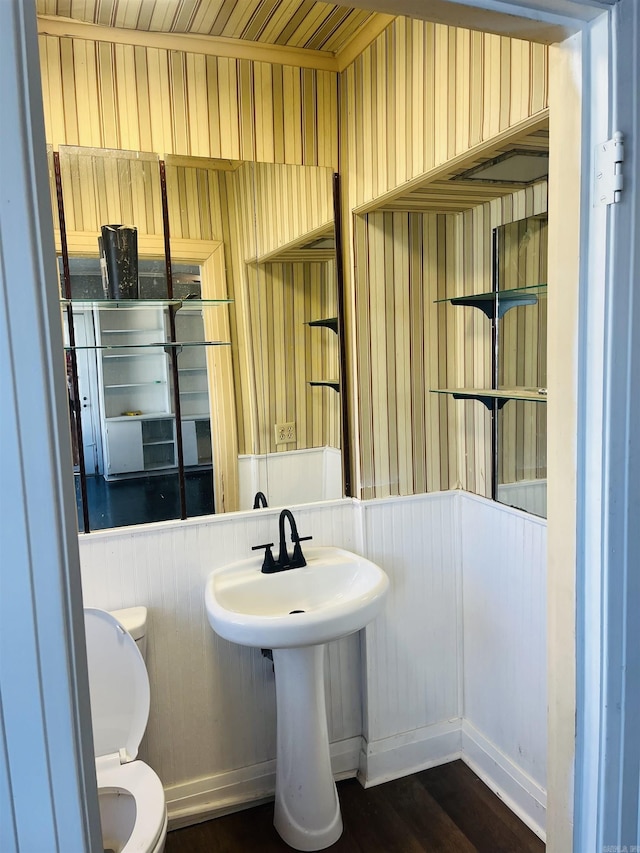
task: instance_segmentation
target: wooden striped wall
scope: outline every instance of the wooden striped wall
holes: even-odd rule
[[[41,70],[47,140],[55,146],[63,144],[218,158],[337,167],[337,73],[163,49],[40,35]]]
[[[547,54],[544,46],[399,18],[339,77],[342,124],[340,146],[346,235],[347,335],[354,434],[359,437],[356,480],[364,497],[463,486],[484,495],[488,491],[487,420],[476,404],[433,399],[424,390],[432,385],[483,384],[489,362],[480,315],[472,320],[442,320],[452,309],[443,306],[421,319],[413,307],[437,294],[474,286],[485,277],[487,229],[478,237],[476,221],[498,218],[496,204],[508,221],[511,196],[463,215],[374,213],[352,218],[352,208],[397,187],[547,107]],[[334,167],[338,159],[336,74],[155,49],[41,36],[43,83],[48,138],[54,146],[66,142],[190,155]],[[325,219],[326,192],[316,208],[314,192],[323,188],[319,176],[306,189],[308,219],[278,214],[277,227],[267,228],[275,208],[263,202],[262,231],[243,215],[253,208],[258,186],[265,186],[266,198],[292,198],[299,189],[294,169],[245,163],[238,168],[206,177],[198,167],[169,169],[168,178],[181,201],[172,203],[172,231],[202,239],[222,228],[228,286],[236,301],[231,316],[239,452],[256,453],[270,446],[279,412],[291,412],[291,394],[278,389],[275,348],[268,351],[274,363],[267,371],[254,344],[268,308],[258,279],[277,281],[269,311],[282,329],[283,317],[274,314],[284,304],[277,293],[297,293],[301,272],[271,263],[268,271],[247,263]],[[321,417],[327,443],[335,443],[330,402]],[[145,204],[146,228],[160,234],[153,207]],[[263,402],[274,394],[275,407],[267,412]],[[184,202],[194,192],[199,198],[196,208]],[[333,276],[318,269],[313,272],[316,281]],[[134,182],[118,175],[123,191]],[[84,210],[73,205],[73,216],[86,216]],[[390,399],[402,403],[397,413],[389,405]],[[218,217],[215,201],[222,198]]]
[[[350,416],[360,443],[356,460],[356,479],[361,497],[377,497],[459,486],[486,496],[490,490],[489,417],[480,404],[458,402],[429,395],[429,387],[490,384],[490,347],[479,311],[432,305],[435,298],[490,288],[490,228],[512,218],[510,205],[523,213],[527,205],[517,194],[461,214],[415,213],[352,215],[352,209],[424,174],[548,107],[547,47],[517,40],[398,17],[341,75],[341,172],[343,180],[343,209],[350,259],[345,265],[346,274],[351,394]]]
[[[243,309],[236,314],[245,320],[244,338],[246,342],[244,374],[253,377],[253,418],[243,424],[244,442],[239,445],[243,453],[262,453],[322,446],[339,446],[339,397],[332,389],[312,388],[306,383],[316,379],[336,379],[338,375],[337,338],[330,330],[307,327],[310,320],[337,315],[335,262],[274,263],[256,263],[254,259],[296,242],[332,220],[331,170],[273,164],[245,164],[227,180],[236,180],[237,210],[243,212],[235,217],[238,239],[234,241],[234,271],[236,306],[241,300]],[[276,423],[296,421],[296,443],[276,446],[274,428]]]
[[[336,334],[328,328],[308,326],[310,320],[337,316],[335,262],[327,261],[322,263],[270,263],[259,266],[256,285],[251,294],[251,318],[256,375],[260,374],[260,385],[263,397],[258,407],[258,454],[325,446],[340,447],[340,395],[330,388],[308,385],[311,380],[339,380],[338,343]],[[274,430],[276,423],[296,422],[296,442],[276,445]]]
[[[135,225],[141,234],[160,236],[163,232],[159,164],[157,155],[149,153],[96,149],[71,146],[60,146],[60,163],[67,232],[99,232],[102,224],[115,223]],[[57,208],[55,221],[57,226]],[[96,241],[95,254],[98,250]]]
[[[284,164],[255,163],[253,168],[255,201],[257,257],[262,258],[290,244],[298,244],[302,239],[327,225],[332,229],[334,220],[332,186],[333,170]]]
[[[341,75],[341,169],[345,173],[350,208],[376,197],[424,173],[548,107],[548,52],[545,46],[493,35],[398,17]]]
[[[149,4],[143,0],[85,0],[80,4],[62,0],[37,0],[38,14],[65,17],[70,15],[75,19],[107,27],[129,28],[137,31],[200,35],[244,40],[271,45],[282,45],[335,53],[345,48],[363,26],[375,16],[370,11],[304,0],[241,0],[219,0],[215,2],[208,0],[164,0],[160,3]]]
[[[477,401],[460,401],[430,392],[437,387],[491,387],[491,334],[489,321],[479,310],[435,301],[491,290],[491,229],[509,222],[546,211],[546,182],[458,214],[377,213],[355,218],[355,275],[359,426],[362,497],[373,498],[460,487],[478,494],[490,496],[491,473],[489,412]],[[543,450],[546,438],[545,404],[509,403],[502,412],[502,483],[544,475]],[[503,374],[506,385],[539,385],[540,350],[547,346],[541,314],[530,308],[510,310],[502,324],[507,354]],[[516,243],[506,249],[515,256],[509,267],[525,266],[528,274],[537,278],[544,271],[533,267],[532,252],[518,253]],[[545,252],[545,239],[543,230],[531,243],[531,250]],[[517,345],[521,360],[511,359]]]
[[[452,287],[455,273],[455,231],[453,217],[434,214],[376,213],[356,220],[356,306],[360,425],[360,457],[363,499],[448,489],[457,487],[455,442],[456,438],[456,410],[450,400],[429,393],[429,389],[455,382],[456,355],[454,330],[441,323],[442,309],[434,307],[434,301],[445,297]]]

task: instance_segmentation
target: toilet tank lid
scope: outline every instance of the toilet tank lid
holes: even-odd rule
[[[143,638],[146,634],[147,614],[147,608],[142,606],[133,607],[110,611],[112,615],[117,619],[125,630],[136,640]]]

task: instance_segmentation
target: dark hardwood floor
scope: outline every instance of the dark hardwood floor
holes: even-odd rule
[[[338,783],[344,826],[343,836],[329,849],[334,853],[494,853],[543,853],[545,846],[481,781],[461,760],[364,790],[354,778]],[[292,850],[279,838],[272,824],[273,804],[265,804],[257,807],[169,833],[164,853],[276,853]]]

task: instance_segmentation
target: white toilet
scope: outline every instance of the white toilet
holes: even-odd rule
[[[147,725],[150,702],[149,680],[143,655],[146,647],[146,608],[138,607],[111,613],[95,608],[84,608],[92,718],[100,812],[104,853],[163,853],[167,829],[167,813],[163,786],[155,772],[143,762],[134,760]]]

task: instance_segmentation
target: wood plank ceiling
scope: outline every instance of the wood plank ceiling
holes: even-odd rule
[[[82,22],[141,31],[212,36],[245,40],[267,44],[326,51],[339,53],[375,15],[371,12],[313,0],[37,0],[38,14],[70,18]]]

